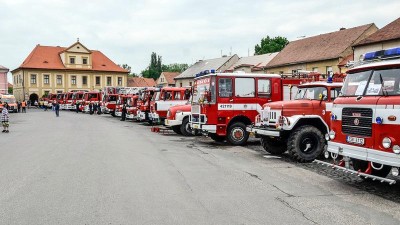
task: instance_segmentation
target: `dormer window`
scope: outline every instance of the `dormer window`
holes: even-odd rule
[[[82,58],[82,64],[87,65],[88,61],[87,63],[88,59],[86,58]]]
[[[75,57],[71,57],[69,58],[70,64],[75,64]]]

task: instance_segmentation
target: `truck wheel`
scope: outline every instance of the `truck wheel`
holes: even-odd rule
[[[353,166],[354,170],[362,172],[365,172],[368,167],[368,161],[360,160],[351,158],[353,159],[351,159]],[[376,170],[372,168],[371,175],[372,175],[385,178],[390,172],[391,171],[391,167],[390,166],[386,166],[384,165],[381,170]],[[381,164],[375,164],[377,165],[381,166]]]
[[[186,118],[184,118],[181,127],[180,125],[180,130],[182,134],[182,135],[187,136],[192,136],[193,134],[192,135],[192,130],[190,126],[189,119],[187,116]]]
[[[244,145],[246,144],[249,137],[249,133],[246,131],[246,127],[244,123],[240,122],[236,122],[229,126],[228,131],[227,139],[229,143],[230,143],[233,145]]]
[[[287,151],[287,146],[285,142],[281,140],[275,139],[268,137],[263,137],[260,139],[261,143],[261,144],[264,149],[264,150],[273,155],[280,155]]]
[[[222,142],[226,139],[225,138],[224,136],[220,136],[216,134],[212,133],[209,133],[208,136],[213,140],[217,142]]]
[[[288,151],[291,157],[295,160],[299,162],[311,162],[316,158],[322,153],[325,146],[325,142],[323,134],[320,130],[313,126],[306,125],[297,128],[289,137],[288,142]]]
[[[181,130],[180,126],[173,126],[171,127],[173,131],[177,134],[182,134],[181,131]]]

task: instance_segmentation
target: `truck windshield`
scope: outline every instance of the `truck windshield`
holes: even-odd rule
[[[400,95],[400,69],[383,69],[385,70],[366,71],[350,74],[348,74],[342,89],[342,96],[363,96],[361,95],[370,96],[379,96],[396,95]]]
[[[319,100],[320,100],[320,98],[321,94],[325,96],[327,96],[327,89],[324,87],[304,87],[298,89],[295,99],[297,100],[300,99]]]
[[[158,91],[159,92],[155,92],[153,95],[152,101],[158,101],[160,97],[160,92]]]
[[[203,102],[206,98],[206,94],[208,91],[211,95],[211,103],[214,102],[215,102],[216,91],[215,84],[215,76],[211,76],[213,77],[209,77],[202,79],[200,79],[196,80],[193,91],[192,100],[192,102],[196,103]]]

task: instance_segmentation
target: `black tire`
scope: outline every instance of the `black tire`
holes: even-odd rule
[[[181,131],[181,130],[180,126],[174,126],[170,128],[177,134],[182,134]]]
[[[208,136],[213,140],[217,142],[223,142],[225,141],[225,137],[224,136],[220,136],[218,135],[213,133],[209,133]]]
[[[236,122],[229,126],[227,136],[227,140],[230,144],[235,145],[244,145],[246,144],[249,137],[249,133],[246,130],[246,126],[244,123],[240,122]]]
[[[261,137],[260,141],[262,146],[264,149],[264,150],[273,155],[280,155],[287,151],[287,147],[286,142],[279,139],[275,139],[268,137]]]
[[[351,159],[353,165],[353,169],[357,171],[359,171],[365,173],[365,172],[368,167],[368,161],[361,160],[355,159]],[[385,166],[385,164],[381,170],[376,170],[372,168],[371,175],[372,175],[385,178],[391,171],[391,167],[389,166]],[[380,167],[382,165],[377,163],[373,165]]]
[[[191,126],[190,128],[189,118],[187,117],[185,117],[182,122],[181,126],[180,127],[180,131],[182,135],[187,136],[193,136]]]
[[[320,130],[313,126],[306,125],[296,128],[289,137],[288,142],[288,151],[290,156],[295,160],[299,162],[310,162],[317,158],[323,151],[325,147],[326,143],[323,135]]]
[[[116,111],[112,111],[111,114],[111,116],[116,117],[115,112]]]

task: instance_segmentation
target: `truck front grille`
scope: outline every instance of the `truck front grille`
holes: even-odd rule
[[[342,113],[342,132],[346,134],[370,137],[372,136],[372,116],[373,112],[372,109],[368,108],[343,108]]]

